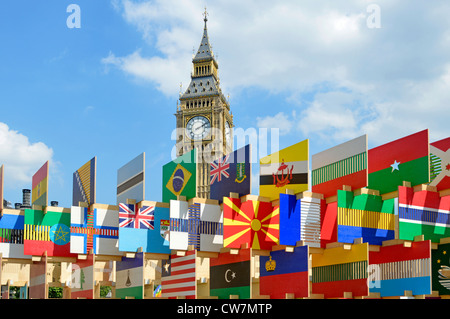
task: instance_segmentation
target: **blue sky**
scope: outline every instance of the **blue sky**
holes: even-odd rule
[[[73,172],[93,157],[97,156],[97,203],[115,204],[116,170],[141,153],[146,151],[146,200],[161,200],[161,167],[170,160],[174,142],[170,137],[175,125],[175,113],[181,82],[185,89],[190,79],[192,51],[200,44],[203,28],[203,12],[206,5],[209,13],[208,27],[210,40],[219,62],[221,83],[224,93],[229,95],[236,126],[245,129],[280,128],[280,149],[309,138],[311,154],[367,133],[370,147],[428,128],[431,141],[450,136],[448,109],[450,104],[450,24],[448,20],[450,5],[445,1],[433,1],[433,5],[420,1],[393,0],[385,1],[350,0],[342,1],[297,1],[171,0],[149,1],[127,0],[45,0],[2,0],[0,4],[0,163],[5,165],[5,198],[13,203],[22,201],[21,188],[31,188],[31,177],[46,160],[50,160],[49,201],[56,200],[65,208],[71,205]],[[65,9],[74,3],[80,6],[81,28],[68,28],[66,21],[70,14]],[[380,27],[370,27],[367,20],[373,17],[370,5],[378,7]]]

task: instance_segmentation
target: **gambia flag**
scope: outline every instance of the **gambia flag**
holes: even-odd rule
[[[163,190],[162,192],[163,202],[168,203],[171,199],[176,200],[178,196],[185,196],[187,200],[196,197],[197,191],[197,151],[195,149],[187,153],[168,163],[163,166],[162,180],[162,186]]]
[[[404,181],[410,182],[412,186],[428,183],[430,179],[429,166],[429,133],[427,129],[423,131],[413,134],[369,150],[368,153],[368,189],[379,190],[380,194],[384,194],[397,191]]]
[[[239,249],[238,254],[232,254],[229,252],[219,254],[217,258],[210,258],[210,296],[216,296],[220,299],[229,299],[231,295],[239,296],[239,299],[249,299],[251,296],[251,249]]]
[[[285,299],[287,294],[293,294],[295,298],[302,298],[309,297],[309,280],[308,271],[309,257],[308,246],[295,247],[293,252],[288,252],[284,250],[272,251],[269,256],[260,256],[260,295],[270,295],[270,299]]]
[[[25,209],[24,224],[25,235],[24,236],[24,255],[41,255],[45,252],[47,252],[47,256],[70,257],[77,256],[70,253],[70,225],[71,221],[70,214],[70,209],[66,209],[57,207],[52,207],[55,211],[49,211],[45,212],[40,210]]]

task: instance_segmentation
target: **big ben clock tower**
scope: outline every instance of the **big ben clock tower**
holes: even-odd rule
[[[204,198],[209,198],[209,191],[210,179],[209,174],[211,161],[231,152],[233,148],[232,130],[233,126],[233,117],[230,111],[230,104],[221,91],[218,70],[219,66],[214,56],[208,36],[207,23],[207,13],[205,9],[204,18],[204,31],[199,48],[192,60],[193,66],[191,74],[191,81],[184,93],[180,93],[179,101],[176,114],[177,129],[177,156],[180,156],[196,148],[199,155],[200,162],[198,166],[197,177],[197,197]]]

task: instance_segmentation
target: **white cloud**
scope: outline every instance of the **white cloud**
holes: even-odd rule
[[[369,142],[380,143],[429,127],[432,140],[449,136],[446,111],[450,102],[448,85],[450,58],[450,23],[446,16],[450,9],[450,3],[436,0],[432,5],[422,1],[382,0],[376,2],[380,9],[381,29],[370,29],[367,24],[369,14],[366,9],[371,2],[364,0],[334,1],[319,0],[315,2],[254,0],[219,0],[208,4],[209,18],[208,24],[209,36],[219,60],[222,90],[235,96],[249,88],[256,87],[274,93],[282,93],[292,109],[260,110],[258,125],[278,125],[277,121],[283,120],[282,134],[297,133],[327,137],[332,141],[342,141],[361,133],[369,133]],[[136,78],[151,81],[164,93],[176,97],[180,82],[187,83],[189,79],[192,48],[199,45],[202,28],[203,1],[156,0],[150,1],[115,0],[113,3],[124,19],[142,33],[143,46],[149,45],[158,50],[160,54],[146,56],[139,50],[132,49],[129,55],[118,58],[113,52],[102,61],[107,65],[113,65]],[[294,109],[296,121],[288,119]]]
[[[42,142],[32,143],[27,137],[20,133],[9,128],[7,124],[0,122],[0,165],[5,165],[5,179],[4,177],[5,188],[12,188],[20,190],[22,188],[31,188],[32,177],[36,172],[47,160],[51,160],[54,151]]]

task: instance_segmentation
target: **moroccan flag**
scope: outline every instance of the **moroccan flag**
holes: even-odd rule
[[[441,238],[450,237],[450,195],[440,197],[438,192],[423,190],[415,192],[413,187],[408,187],[400,186],[398,198],[399,239],[406,240],[414,240],[414,236],[423,235],[425,240],[431,240],[432,242],[439,243]]]
[[[395,238],[395,199],[388,199],[383,201],[381,196],[370,194],[361,194],[356,196],[350,191],[338,190],[338,199],[337,203],[338,207],[338,216],[337,220],[338,228],[338,242],[347,243],[353,243],[355,238],[363,238],[363,242],[367,242],[372,245],[381,245],[383,241],[390,240]]]
[[[32,205],[47,206],[48,204],[48,187],[49,165],[48,161],[32,176]]]
[[[144,299],[144,253],[140,252],[142,253],[137,253],[135,257],[133,258],[122,257],[122,260],[116,262],[116,297],[124,299],[127,297],[132,297],[136,299]]]
[[[251,193],[251,145],[247,145],[211,163],[210,168],[210,198],[217,200],[221,203],[224,197],[229,196],[230,192],[238,193],[240,197]]]
[[[431,243],[428,239],[427,241],[412,242],[410,247],[406,247],[402,244],[387,246],[381,246],[378,251],[374,250],[369,252],[369,268],[373,277],[368,280],[370,292],[379,293],[381,297],[403,296],[406,291],[411,291],[413,295],[426,295],[431,294]],[[377,278],[378,282],[373,280]]]
[[[95,255],[90,252],[85,260],[77,259],[76,262],[72,263],[71,288],[71,299],[83,298],[90,299],[94,299],[94,275]]]
[[[309,259],[308,246],[295,247],[293,252],[288,252],[284,250],[272,251],[269,256],[260,256],[260,295],[270,295],[270,299],[285,299],[287,294],[293,294],[295,298],[302,298],[309,297],[309,283],[308,268]]]
[[[96,157],[94,157],[73,173],[73,185],[72,206],[78,206],[80,202],[84,202],[89,205],[95,203],[96,197]]]
[[[259,195],[268,198],[272,201],[278,199],[280,193],[285,193],[286,189],[291,189],[296,194],[304,191],[308,189],[309,152],[309,140],[305,140],[267,156],[260,159],[260,178]]]
[[[251,249],[239,249],[238,254],[231,254],[230,252],[220,253],[217,258],[210,258],[210,296],[216,296],[220,299],[229,299],[231,294],[239,296],[239,299],[247,299],[251,298]]]
[[[188,200],[195,197],[197,193],[197,183],[196,179],[197,165],[197,151],[195,149],[187,153],[168,163],[163,166],[162,180],[162,186],[163,190],[162,192],[163,202],[167,203],[172,199],[177,199],[177,196],[185,196]]]
[[[367,186],[368,179],[367,174],[367,135],[362,136],[333,147],[312,156],[312,186],[311,190],[315,193],[323,194],[325,198],[336,195],[338,189],[342,189],[342,185],[347,185],[352,187],[352,189],[358,189]]]
[[[447,138],[430,144],[430,186],[436,186],[438,191],[450,188],[450,138]]]
[[[233,198],[225,197],[223,206],[224,222],[224,247],[235,248],[240,248],[242,244],[248,243],[251,248],[258,249],[266,249],[270,250],[272,246],[278,244],[279,240],[279,225],[280,219],[278,206],[273,207],[271,202],[265,202],[254,200],[248,200],[242,203],[239,198]]]
[[[450,243],[444,244],[439,244],[436,249],[431,250],[432,266],[431,264],[432,291],[438,291],[440,295],[450,295]]]
[[[59,211],[47,211],[45,214],[42,210],[25,209],[24,226],[25,231],[24,242],[24,255],[41,255],[45,252],[47,252],[47,256],[71,257],[76,256],[70,253],[70,222],[71,224],[70,210],[53,207],[51,208]]]
[[[413,134],[369,150],[368,153],[368,169],[369,177],[368,189],[379,190],[381,194],[397,191],[398,186],[402,185],[404,181],[411,182],[411,186],[428,183],[430,178],[429,167],[429,150],[428,129],[423,131]]]

